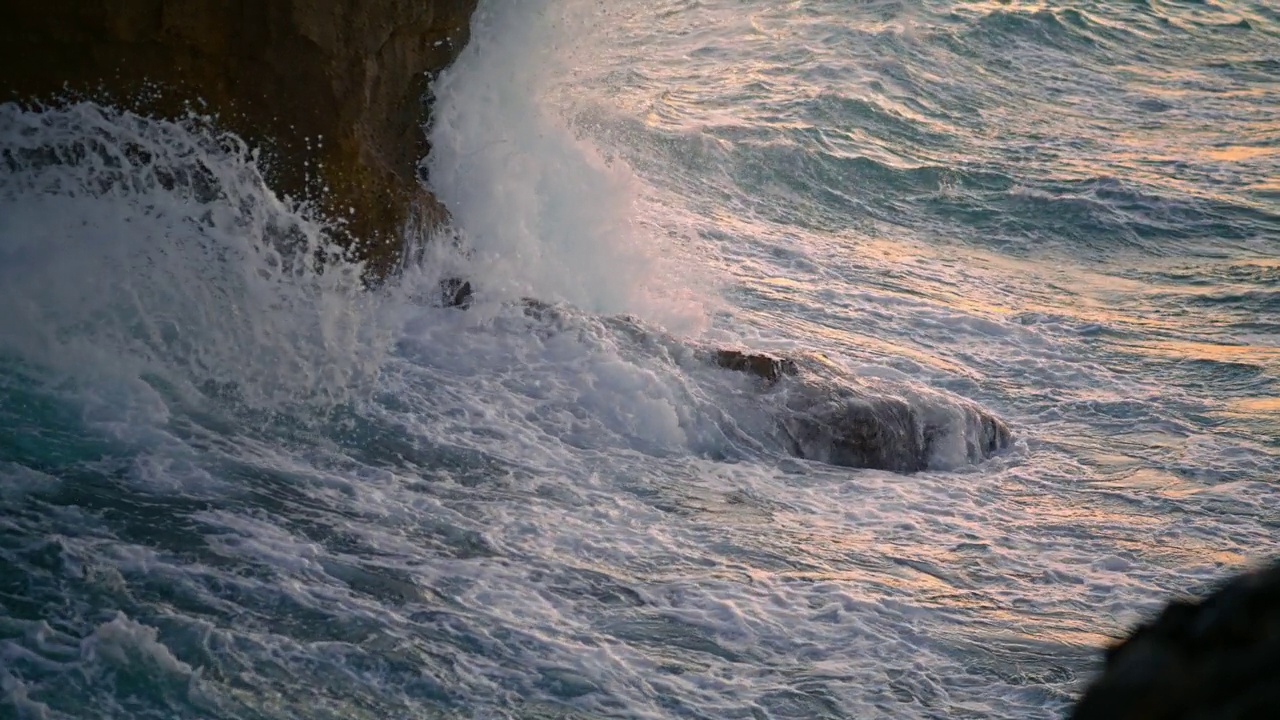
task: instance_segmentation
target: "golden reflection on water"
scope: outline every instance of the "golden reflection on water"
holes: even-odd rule
[[[1280,415],[1280,397],[1258,397],[1254,398],[1240,398],[1229,401],[1228,405],[1233,410],[1241,414],[1250,415],[1269,414]]]
[[[1036,592],[1044,572],[1087,573],[1088,569],[1070,566],[1006,568],[1001,559],[1004,542],[1019,542],[1066,528],[1107,537],[1117,552],[1138,557],[1150,555],[1192,563],[1210,562],[1228,567],[1242,565],[1247,559],[1239,553],[1222,550],[1195,536],[1161,537],[1166,521],[1128,503],[1113,503],[1106,493],[1090,497],[1059,498],[1051,495],[1031,494],[1003,497],[1027,512],[1006,514],[1009,535],[992,534],[992,528],[976,525],[967,537],[984,539],[951,543],[921,543],[914,528],[903,528],[901,540],[894,529],[874,523],[828,523],[807,513],[776,512],[768,526],[780,550],[788,557],[805,559],[802,565],[791,568],[756,565],[747,560],[746,574],[760,580],[849,583],[868,588],[879,587],[892,596],[909,597],[913,603],[974,611],[986,618],[1005,618],[1013,628],[1028,616],[980,590],[984,583],[968,573],[1000,572],[1023,584],[1026,592]],[[1089,483],[1096,490],[1140,491],[1183,498],[1207,489],[1179,477],[1153,469],[1139,469],[1115,480]],[[1096,642],[1091,628],[1057,627],[1058,640],[1068,644]]]
[[[1135,467],[1124,472],[1120,477],[1091,483],[1092,487],[1131,491],[1137,491],[1170,497],[1188,497],[1204,490],[1203,486],[1192,482],[1171,472],[1154,468]]]
[[[963,262],[896,238],[883,237],[860,240],[851,256],[858,262],[887,268],[880,285],[867,290],[877,296],[913,302],[928,301],[949,312],[960,311],[975,318],[1008,319],[1018,315],[1036,314],[1119,330],[1140,330],[1141,338],[1114,337],[1113,343],[1127,352],[1167,360],[1197,360],[1248,365],[1269,369],[1280,368],[1280,346],[1253,344],[1236,341],[1178,337],[1188,331],[1188,319],[1183,312],[1153,311],[1150,297],[1206,295],[1231,289],[1220,284],[1202,286],[1126,278],[1071,263],[1045,263],[1041,258],[1023,259],[980,248],[965,247]],[[973,374],[965,364],[948,359],[928,347],[918,347],[821,322],[803,322],[809,334],[839,344],[856,346],[870,351],[909,359],[919,364],[962,375]],[[953,266],[978,267],[991,276],[1016,279],[1020,286],[1011,292],[977,293],[949,276]],[[815,292],[822,281],[775,276],[757,282],[760,293],[784,301],[794,300],[798,292]],[[1211,306],[1197,305],[1193,322],[1202,329],[1230,325],[1231,317],[1215,315]],[[893,274],[896,268],[937,278],[937,283],[897,282]],[[1236,266],[1280,267],[1280,257],[1232,261]],[[1255,406],[1273,413],[1273,405],[1262,404]]]
[[[1254,159],[1275,156],[1280,156],[1280,147],[1248,146],[1235,146],[1215,147],[1201,150],[1201,154],[1214,160],[1233,162],[1241,162]]]
[[[867,602],[877,603],[880,596],[900,598],[912,605],[970,612],[976,617],[1002,628],[1001,634],[1043,643],[1082,647],[1104,646],[1109,639],[1102,627],[1065,618],[1053,622],[1037,615],[1036,601],[1054,602],[1042,596],[1044,573],[1054,571],[1050,566],[1009,568],[1001,560],[1000,540],[971,543],[923,544],[908,530],[899,542],[892,531],[861,524],[826,523],[808,514],[778,513],[770,527],[787,556],[806,559],[804,566],[790,569],[754,566],[745,570],[756,581],[839,583],[861,588]],[[1059,527],[1083,528],[1095,533],[1112,534],[1109,528],[1124,527],[1126,532],[1114,538],[1117,551],[1166,556],[1185,556],[1198,562],[1211,561],[1238,566],[1244,558],[1197,545],[1195,539],[1179,540],[1180,548],[1153,540],[1131,540],[1133,528],[1149,527],[1154,534],[1162,522],[1124,506],[1110,506],[1103,502],[1064,503],[1052,497],[1028,496],[1013,499],[1026,507],[1036,527],[1014,527],[1015,532],[1052,532]],[[1021,588],[1025,602],[1017,602],[1018,589],[994,594],[984,591],[985,582],[972,574],[1001,573],[1014,583],[1005,588]],[[1056,570],[1074,575],[1082,569],[1065,566]],[[1015,629],[1025,627],[1035,628],[1029,635]],[[975,528],[978,537],[990,535]]]
[[[1175,339],[1147,339],[1139,341],[1117,343],[1128,350],[1156,357],[1171,359],[1205,360],[1223,363],[1234,363],[1267,367],[1280,366],[1280,347],[1237,344],[1224,344]]]
[[[1144,298],[1154,295],[1207,295],[1231,289],[1220,284],[1201,287],[1174,283],[1161,284],[1116,276],[1080,266],[1072,267],[1058,265],[1056,270],[1038,260],[1031,262],[974,249],[974,260],[1007,277],[1032,278],[1041,290],[1018,296],[1019,308],[998,304],[942,285],[928,292],[943,303],[977,314],[1008,315],[1018,312],[1034,312],[1117,328],[1128,327],[1162,331],[1163,336],[1187,331],[1185,317],[1163,316],[1152,311]],[[1222,342],[1151,336],[1145,332],[1142,340],[1115,340],[1116,344],[1132,352],[1165,359],[1185,359],[1254,365],[1266,368],[1280,368],[1280,346],[1226,341]],[[1230,324],[1231,318],[1217,316],[1210,307],[1196,307],[1197,323],[1208,327]],[[1280,267],[1280,258],[1257,258],[1231,262],[1236,266]]]

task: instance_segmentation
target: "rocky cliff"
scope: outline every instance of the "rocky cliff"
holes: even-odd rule
[[[6,2],[0,12],[0,99],[33,102],[80,95],[109,101],[153,114],[180,115],[189,107],[218,117],[219,124],[267,151],[267,179],[281,194],[315,200],[333,217],[346,219],[351,240],[377,277],[396,265],[401,247],[400,230],[410,218],[440,219],[442,210],[417,182],[416,163],[427,152],[421,126],[425,118],[424,98],[430,76],[452,61],[467,40],[469,21],[477,0],[46,0],[32,3]]]

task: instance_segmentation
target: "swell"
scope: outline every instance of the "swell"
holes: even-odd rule
[[[945,145],[929,144],[903,120],[895,118],[892,132],[916,137],[892,140],[879,120],[843,118],[853,126],[845,132],[838,123],[772,129],[762,125],[720,126],[698,131],[650,131],[649,150],[662,154],[664,169],[683,168],[691,179],[708,162],[722,170],[713,177],[722,197],[749,197],[759,205],[742,209],[756,217],[823,230],[854,226],[871,219],[896,225],[923,225],[945,231],[951,225],[959,236],[977,233],[998,246],[1031,248],[1040,243],[1073,243],[1088,251],[1142,250],[1158,257],[1188,252],[1211,252],[1215,244],[1260,242],[1280,229],[1280,215],[1244,198],[1237,202],[1218,192],[1206,198],[1169,192],[1167,188],[1108,175],[1080,178],[1028,177],[1030,168],[998,162],[967,163]],[[846,101],[865,112],[868,103]],[[912,148],[909,155],[901,150],[905,142]]]
[[[635,167],[657,185],[676,181],[697,204],[710,178],[711,205],[727,201],[752,218],[824,232],[866,233],[874,224],[928,228],[931,235],[976,236],[995,247],[1023,253],[1045,245],[1074,245],[1087,254],[1136,251],[1164,258],[1183,252],[1212,255],[1215,242],[1235,247],[1255,246],[1277,230],[1280,214],[1265,189],[1270,165],[1262,97],[1254,110],[1211,92],[1218,42],[1242,51],[1230,62],[1242,69],[1268,62],[1245,38],[1215,36],[1198,30],[1163,31],[1138,7],[1092,5],[1085,9],[910,12],[901,6],[880,4],[856,9],[763,10],[751,20],[748,71],[734,71],[734,50],[714,35],[693,34],[679,46],[687,59],[674,70],[642,67],[604,81],[651,113],[643,123],[601,112],[581,120],[586,131],[605,133]],[[1225,147],[1189,156],[1167,146],[1167,139],[1185,132],[1195,132],[1197,145]],[[772,30],[796,23],[811,41],[798,46]],[[1247,140],[1257,159],[1236,159],[1230,153]],[[1217,130],[1207,114],[1233,118]],[[1250,80],[1240,77],[1232,87],[1244,94]],[[832,13],[849,19],[845,24],[830,23]],[[1189,34],[1191,46],[1173,40]]]
[[[968,41],[994,48],[1014,42],[1022,42],[1039,47],[1046,46],[1069,50],[1094,49],[1100,46],[1099,39],[1106,36],[1102,27],[1091,21],[1087,14],[1072,8],[1055,11],[1046,9],[1029,12],[1014,10],[995,10],[980,14],[974,20],[958,14],[953,15],[954,20],[961,22],[966,26],[962,36]],[[1109,40],[1120,39],[1114,35]]]

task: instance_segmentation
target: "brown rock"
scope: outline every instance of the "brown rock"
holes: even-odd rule
[[[724,368],[753,375],[774,384],[784,376],[792,376],[797,374],[798,368],[795,362],[789,359],[776,357],[761,353],[753,353],[736,350],[723,349],[715,351],[713,358],[716,364]]]
[[[189,108],[218,115],[219,124],[268,151],[267,178],[284,195],[315,200],[334,218],[349,218],[348,230],[360,256],[369,261],[372,275],[381,276],[399,265],[402,227],[411,220],[440,221],[444,211],[417,181],[416,162],[425,154],[424,101],[429,75],[451,63],[466,42],[475,0],[46,0],[42,2],[6,2],[0,10],[0,98],[47,102],[69,94],[105,100],[151,114],[178,117]]]

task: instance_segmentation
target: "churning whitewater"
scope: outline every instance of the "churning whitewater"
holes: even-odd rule
[[[1099,665],[1099,648],[1167,599],[1275,552],[1280,461],[1280,130],[1280,16],[1264,2],[867,2],[484,0],[463,56],[435,81],[427,174],[454,221],[440,237],[407,237],[419,260],[372,292],[314,209],[268,191],[258,155],[207,117],[163,122],[86,101],[38,111],[0,104],[0,718],[1059,718]],[[841,467],[837,432],[849,407],[905,407],[930,433],[913,473]],[[770,383],[707,360],[724,347],[794,358],[800,374]],[[468,310],[441,306],[439,282],[461,276],[476,288]]]

